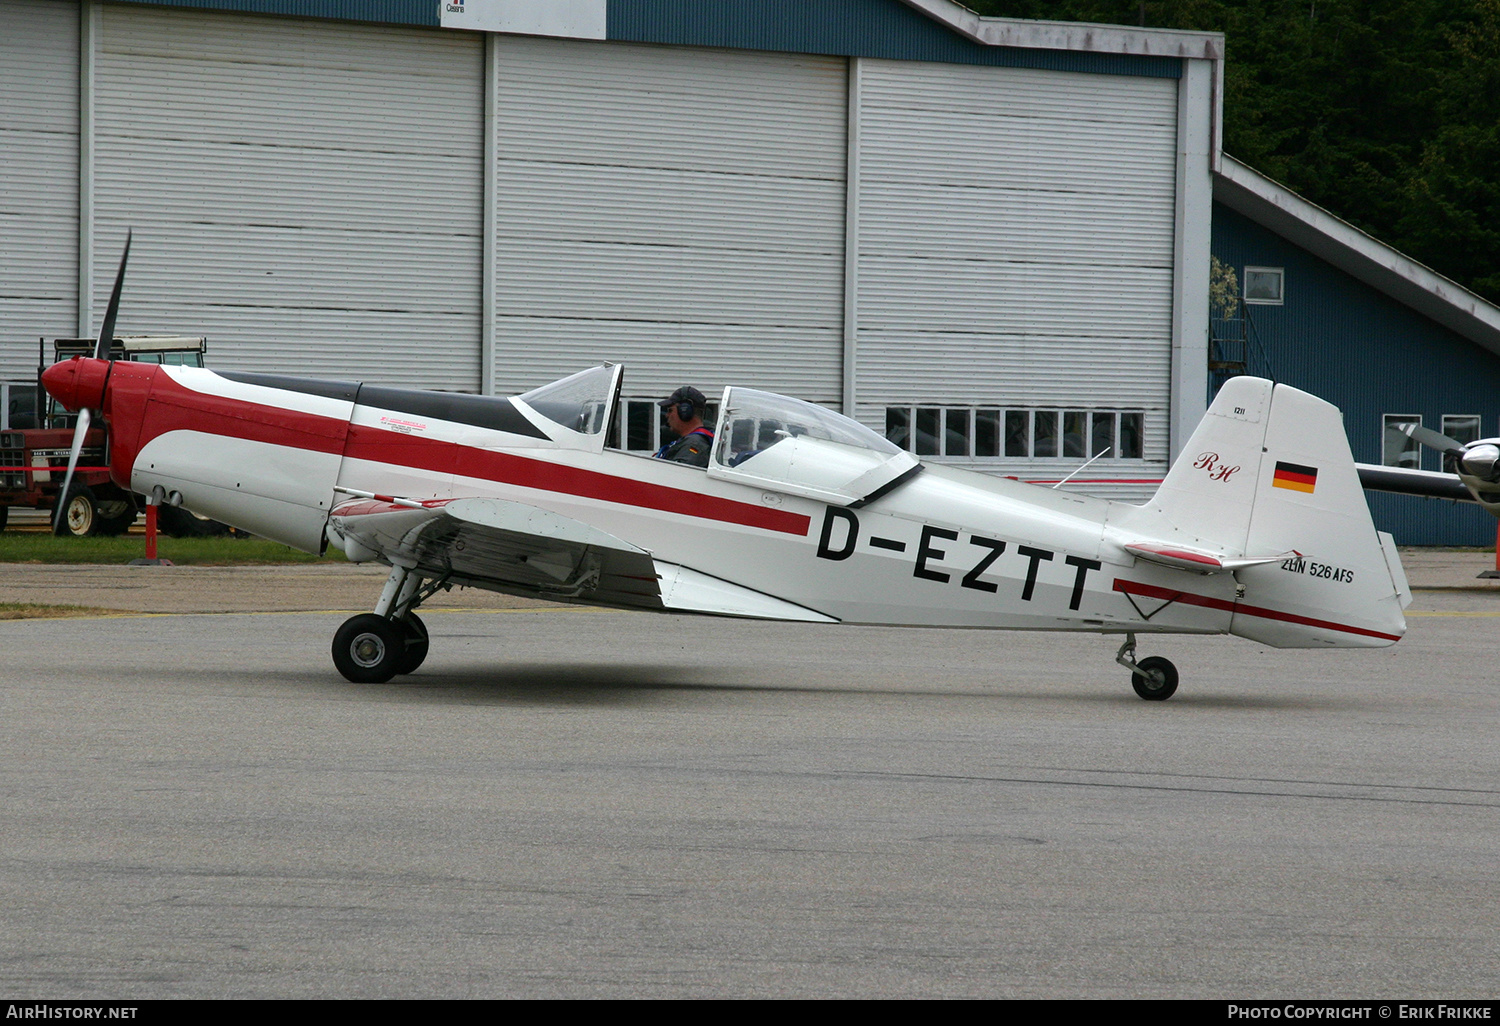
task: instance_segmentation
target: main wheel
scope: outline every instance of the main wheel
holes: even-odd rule
[[[70,487],[69,494],[60,501],[60,513],[54,509],[53,531],[56,536],[84,537],[96,533],[99,522],[94,493],[86,485],[76,484]]]
[[[333,662],[341,674],[353,683],[384,683],[397,674],[406,650],[406,630],[398,624],[377,614],[360,614],[346,621],[336,632],[332,647]]]
[[[403,629],[405,646],[396,671],[397,675],[413,673],[424,661],[429,651],[429,635],[424,623],[415,613],[408,613],[404,619],[395,622]]]
[[[1150,701],[1162,701],[1172,697],[1178,685],[1178,672],[1173,663],[1163,657],[1149,657],[1138,661],[1139,672],[1132,673],[1132,685],[1140,698]]]

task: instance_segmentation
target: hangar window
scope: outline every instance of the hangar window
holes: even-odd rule
[[[637,398],[621,399],[621,412],[609,443],[611,447],[636,452],[651,454],[675,437],[667,425],[665,411],[658,406],[659,399]],[[708,401],[705,424],[712,428],[717,422],[718,401]]]
[[[1481,434],[1481,417],[1477,415],[1442,415],[1442,433],[1460,443],[1465,445],[1478,440]]]
[[[1480,415],[1442,415],[1442,433],[1464,446],[1479,440],[1482,430]],[[1449,473],[1455,472],[1457,457],[1451,453],[1445,453],[1442,460],[1443,470]]]
[[[1244,299],[1246,303],[1255,304],[1281,305],[1284,300],[1284,268],[1246,266],[1244,270]]]
[[[1383,415],[1382,454],[1382,465],[1410,469],[1421,469],[1421,448],[1419,443],[1402,430],[1403,426],[1421,426],[1422,420],[1421,415]]]
[[[895,406],[886,408],[886,438],[902,448],[921,456],[980,459],[999,458],[1142,459],[1144,413],[1137,411],[1029,409],[970,407]]]

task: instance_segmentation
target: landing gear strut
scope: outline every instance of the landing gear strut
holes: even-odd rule
[[[429,636],[425,625],[414,611],[427,597],[446,585],[445,581],[436,581],[424,589],[421,576],[408,568],[397,566],[392,569],[374,613],[356,615],[345,622],[335,634],[332,647],[333,662],[341,674],[353,683],[383,683],[397,675],[413,673],[423,662],[429,651]]]
[[[1135,658],[1136,640],[1134,633],[1128,633],[1116,656],[1116,662],[1132,671],[1132,686],[1140,698],[1150,701],[1164,701],[1174,694],[1178,685],[1178,672],[1173,663],[1163,657],[1149,657],[1136,662]]]

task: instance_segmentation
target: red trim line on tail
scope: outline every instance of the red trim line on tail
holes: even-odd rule
[[[1265,608],[1200,595],[1117,578],[1113,585],[1113,591],[1169,601],[1176,601],[1198,606],[1329,630],[1377,638],[1394,642],[1401,640],[1401,636]]]

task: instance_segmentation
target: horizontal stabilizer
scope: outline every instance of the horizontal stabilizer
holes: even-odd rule
[[[1469,502],[1474,502],[1475,498],[1457,475],[1409,468],[1356,464],[1360,482],[1363,488],[1369,490]]]
[[[1125,550],[1142,559],[1165,566],[1205,574],[1229,572],[1247,567],[1282,561],[1299,556],[1299,552],[1291,551],[1271,555],[1249,556],[1233,556],[1190,549],[1180,546],[1141,542],[1124,544]]]

